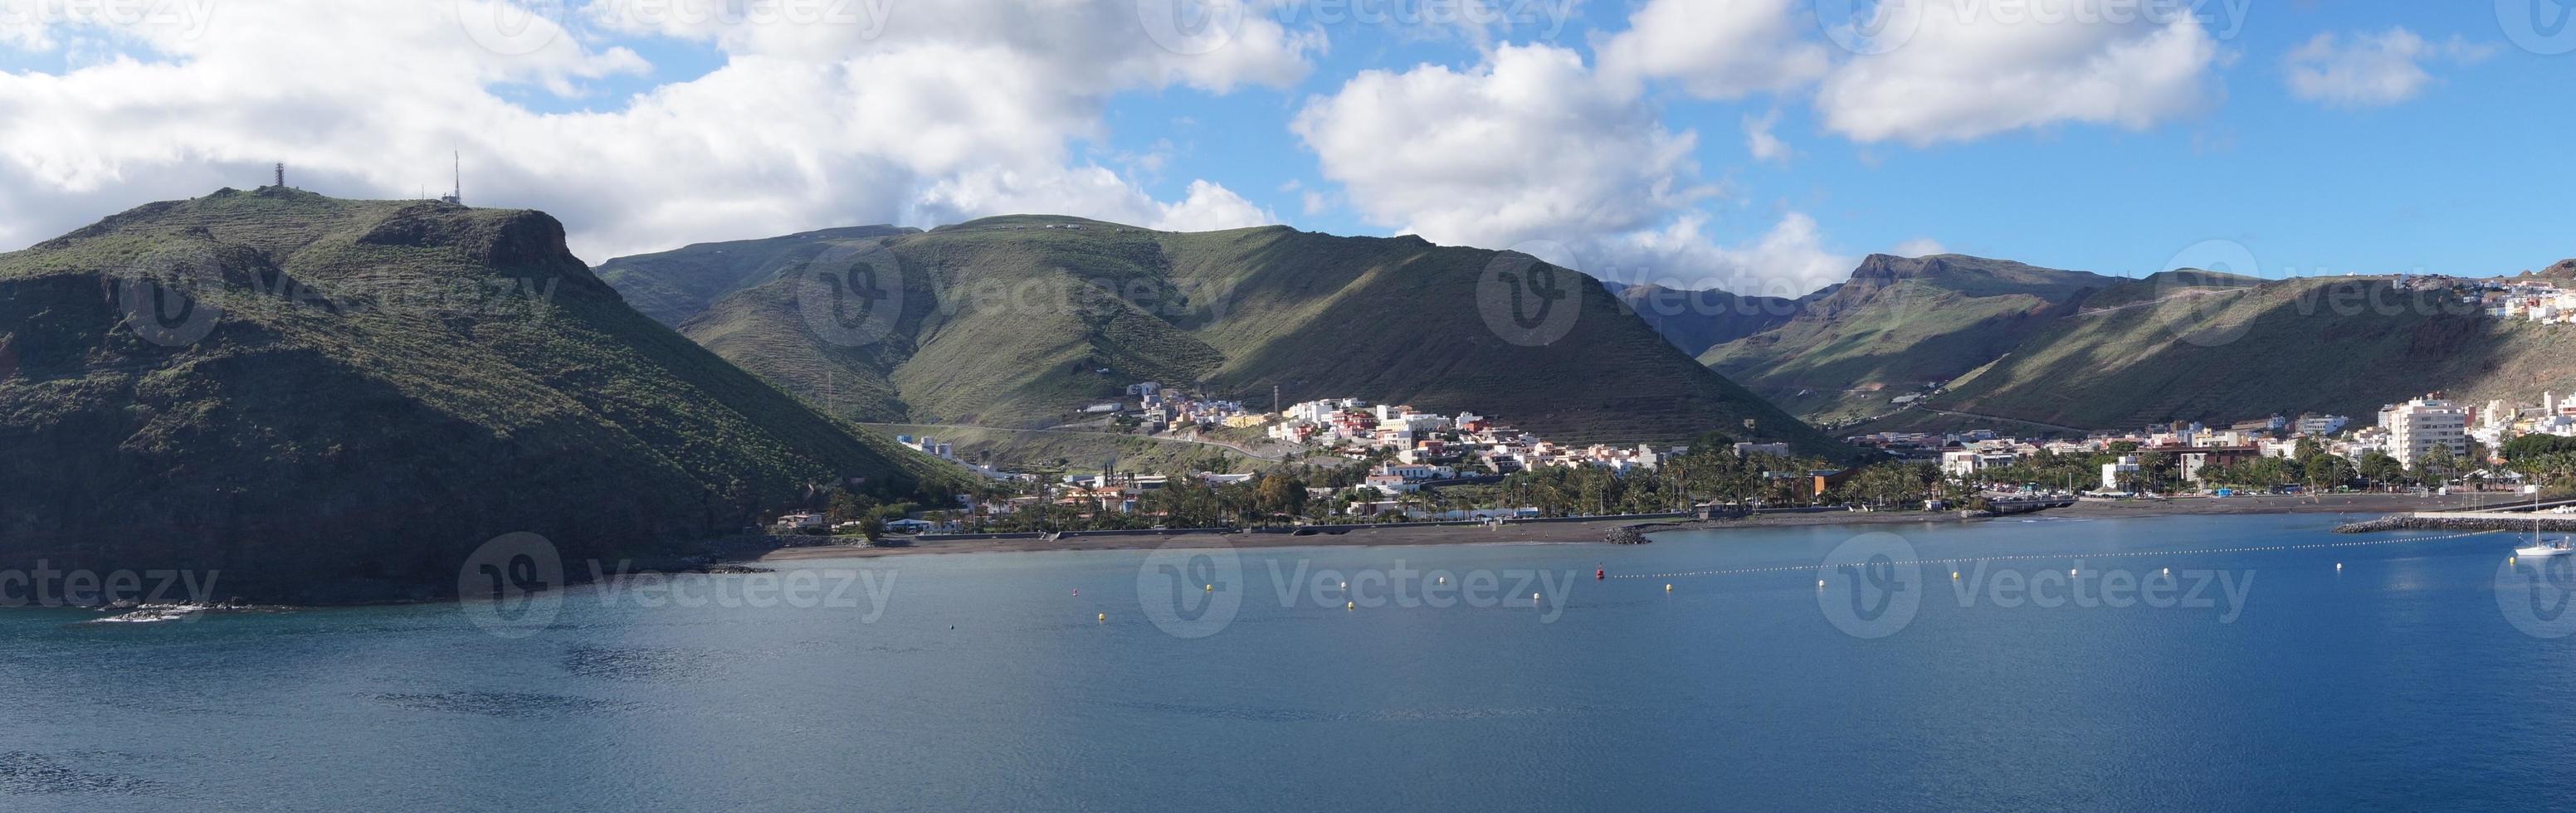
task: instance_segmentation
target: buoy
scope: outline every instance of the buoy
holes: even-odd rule
[[[1961,574],[1957,571],[1954,571],[1952,575],[1953,579],[1957,580],[1961,578]]]
[[[1673,585],[1667,584],[1665,587],[1665,591],[1669,593],[1673,591]]]
[[[1438,583],[1446,585],[1446,576],[1438,578]]]
[[[2343,564],[2339,562],[2335,565],[2337,570],[2343,569]]]
[[[1348,581],[1340,582],[1341,589],[1348,589]]]
[[[2070,576],[2077,575],[2077,569],[2071,568],[2069,572]]]
[[[1075,589],[1072,591],[1072,595],[1078,597],[1080,593],[1079,589]]]
[[[1606,567],[1596,570],[1596,580],[1606,580]]]
[[[1825,580],[1820,579],[1817,583],[1817,587],[1821,589],[1826,586]]]
[[[1098,616],[1098,621],[1105,622],[1106,618],[1106,614],[1101,612]]]
[[[1213,592],[1213,584],[1207,584],[1205,592]]]
[[[1346,603],[1346,609],[1355,609],[1356,607],[1355,601]]]

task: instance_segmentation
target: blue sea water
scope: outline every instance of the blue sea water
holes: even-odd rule
[[[1195,553],[1117,552],[943,555],[810,564],[810,575],[841,598],[712,603],[764,576],[692,576],[677,584],[704,607],[579,587],[541,624],[478,626],[491,606],[447,605],[254,613],[143,625],[84,623],[95,614],[46,610],[0,612],[0,809],[385,810],[536,809],[1130,810],[2543,809],[2576,800],[2576,638],[2560,637],[2554,599],[2517,620],[2503,608],[2526,599],[2506,534],[2404,543],[2330,534],[2331,515],[1740,530],[1664,537],[1657,544],[1245,549],[1232,572]],[[2102,578],[2156,579],[2163,569],[2211,577],[2204,606],[2105,603]],[[1856,636],[1830,610],[1869,579],[1915,594],[1915,611],[1867,618]],[[1857,572],[1818,567],[1857,536],[1926,561],[1912,585],[1884,580],[1899,555]],[[1390,579],[1450,593],[1451,607],[1398,606]],[[2037,599],[1989,592],[2003,572],[2055,587]],[[2093,607],[2067,591],[2090,581]]]

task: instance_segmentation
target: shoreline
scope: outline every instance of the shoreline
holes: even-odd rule
[[[1303,535],[1281,533],[1099,534],[1048,541],[1040,539],[933,540],[900,547],[822,546],[777,549],[749,561],[770,562],[952,554],[1132,550],[1178,547],[1291,548],[1296,547],[1386,547],[1467,544],[1607,544],[1612,532],[1627,528],[1649,536],[1668,532],[1781,527],[1972,523],[2026,518],[2121,519],[2185,516],[2274,514],[2364,514],[2371,518],[2391,514],[2510,503],[2509,495],[2422,496],[2411,494],[2354,494],[2321,496],[2190,497],[2167,500],[2082,501],[2073,506],[2005,517],[1963,517],[1955,512],[1846,512],[1766,515],[1740,519],[1707,521],[1613,517],[1592,521],[1508,524],[1498,529],[1472,525],[1350,526],[1346,533]]]

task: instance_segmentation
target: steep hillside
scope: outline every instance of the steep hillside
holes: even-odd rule
[[[2348,415],[2368,421],[2379,406],[2439,389],[2473,403],[2495,398],[2535,402],[2541,390],[2576,387],[2576,329],[2488,319],[2477,308],[2440,293],[2401,292],[2385,279],[2289,279],[2248,288],[2224,284],[2189,291],[2171,287],[2151,304],[2095,310],[2057,322],[1993,364],[1956,381],[1931,403],[1937,409],[2095,429],[2130,428],[2171,420],[2230,421],[2313,411]],[[1870,429],[1954,425],[1978,421],[1920,411],[1898,414]]]
[[[1874,254],[1857,267],[1850,281],[1806,303],[1793,318],[1770,329],[1710,348],[1699,360],[1811,421],[1840,421],[1887,411],[1891,398],[1966,374],[1993,361],[2095,293],[2123,282],[2116,278],[1957,255],[1904,258]]]
[[[0,260],[0,375],[0,566],[220,570],[222,594],[261,600],[334,602],[452,593],[466,554],[497,535],[528,530],[553,540],[568,563],[656,552],[673,542],[729,532],[833,484],[853,483],[887,495],[944,493],[967,483],[960,474],[824,415],[636,312],[564,248],[562,226],[547,215],[422,202],[354,202],[273,187],[148,205]]]
[[[609,265],[685,279],[658,284],[697,291],[735,280],[741,285],[681,323],[682,333],[840,414],[865,421],[1040,427],[1065,421],[1083,405],[1119,396],[1132,381],[1203,382],[1219,393],[1267,406],[1274,387],[1289,400],[1346,395],[1446,412],[1471,410],[1569,441],[1679,441],[1714,428],[1792,441],[1815,453],[1839,453],[1824,437],[1675,350],[1590,278],[1502,258],[1511,274],[1488,275],[1496,252],[1437,247],[1416,238],[1343,238],[1277,227],[1197,234],[1166,233],[1071,218],[1020,215],[856,242],[783,269],[746,269],[734,254]],[[1489,279],[1535,279],[1553,272],[1563,284],[1524,293],[1557,296],[1567,331],[1551,344],[1508,342],[1487,316],[1510,301]]]
[[[1834,287],[1797,299],[1760,296],[1740,296],[1721,290],[1684,290],[1649,284],[1626,286],[1617,294],[1623,304],[1685,354],[1696,356],[1716,346],[1759,333],[1790,321],[1810,302],[1832,295]]]
[[[773,239],[697,244],[668,252],[619,258],[598,266],[596,275],[621,293],[635,309],[675,329],[684,319],[703,311],[724,296],[776,277],[779,271],[825,252],[857,241],[914,233],[918,230],[884,226],[816,230]]]

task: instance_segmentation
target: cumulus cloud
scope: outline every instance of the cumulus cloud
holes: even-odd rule
[[[1760,116],[1746,115],[1743,120],[1748,152],[1755,160],[1786,162],[1791,153],[1786,143],[1771,132],[1780,118],[1780,111],[1774,110]]]
[[[1653,0],[1630,16],[1628,29],[1601,42],[1598,49],[1602,75],[1615,82],[1635,82],[1653,79],[1671,79],[1691,94],[1706,99],[1733,99],[1759,92],[1785,91],[1803,87],[1825,74],[1829,64],[1826,49],[1819,43],[1801,38],[1793,0]]]
[[[1349,202],[1371,221],[1440,242],[1502,248],[1529,240],[1569,241],[1583,235],[1623,232],[1654,224],[1673,211],[1713,194],[1692,157],[1697,134],[1667,130],[1646,104],[1607,85],[1571,50],[1545,45],[1501,46],[1479,67],[1464,71],[1428,64],[1401,73],[1379,70],[1360,73],[1334,95],[1310,99],[1292,122],[1292,129],[1319,158],[1322,175],[1342,185]]]
[[[1606,264],[1621,270],[1610,275],[1629,284],[1653,283],[1680,290],[1723,290],[1741,295],[1794,298],[1846,280],[1858,263],[1858,258],[1829,250],[1819,223],[1806,213],[1788,212],[1762,236],[1738,245],[1722,245],[1707,234],[1710,222],[1706,214],[1695,212],[1682,215],[1663,228],[1623,235],[1598,245]]]
[[[586,260],[692,241],[774,234],[821,226],[894,221],[922,225],[1008,212],[1059,212],[1148,225],[1240,226],[1271,216],[1215,183],[1193,183],[1182,201],[1163,203],[1105,168],[1073,159],[1071,143],[1104,138],[1103,107],[1119,91],[1184,87],[1220,93],[1251,85],[1285,86],[1302,78],[1320,41],[1249,13],[1221,49],[1195,54],[1156,38],[1131,5],[963,0],[903,4],[895,15],[884,0],[810,6],[852,16],[771,19],[723,10],[759,7],[720,3],[634,4],[598,0],[562,17],[525,17],[492,0],[384,4],[320,0],[227,4],[200,26],[103,21],[129,53],[62,71],[0,74],[0,245],[24,245],[136,203],[264,182],[266,162],[285,160],[297,185],[347,196],[408,197],[428,181],[444,181],[447,153],[464,151],[468,202],[547,209],[565,220]],[[653,68],[626,43],[637,37],[675,38],[716,47],[726,59],[715,71],[617,99],[591,98],[606,80],[637,81]],[[58,46],[61,31],[97,29],[101,21],[39,21],[12,40],[20,48]],[[636,13],[655,7],[704,13]]]
[[[1318,156],[1321,172],[1365,218],[1443,244],[1521,250],[1613,281],[1797,295],[1843,278],[1855,261],[1827,250],[1815,219],[1791,212],[1763,236],[1743,245],[1723,245],[1711,235],[1711,218],[1698,206],[1720,194],[1691,156],[1699,141],[1696,132],[1668,130],[1632,82],[1595,73],[1571,50],[1546,45],[1502,46],[1470,70],[1427,64],[1403,72],[1365,71],[1331,95],[1308,100],[1291,127]]]
[[[1916,258],[1949,253],[1946,247],[1939,241],[1929,238],[1916,238],[1902,242],[1895,247],[1893,253],[1898,256]]]
[[[1815,103],[1829,128],[1860,142],[1896,141],[1918,145],[1970,140],[2002,132],[2068,123],[2088,123],[2140,129],[2202,109],[2219,93],[2211,72],[2221,56],[2213,38],[2192,14],[2137,14],[2121,18],[2081,15],[2004,14],[2000,5],[1950,3],[1882,4],[1878,14],[1910,13],[1911,35],[1884,52],[1857,56],[1834,69],[1821,84]]]
[[[2436,80],[2423,64],[2433,60],[2476,61],[2492,54],[2492,48],[2475,46],[2458,37],[2446,43],[2431,43],[2409,30],[2399,26],[2383,32],[2355,34],[2346,39],[2334,33],[2321,33],[2288,55],[2286,62],[2288,87],[2297,98],[2336,107],[2352,108],[2393,105],[2414,99]]]

